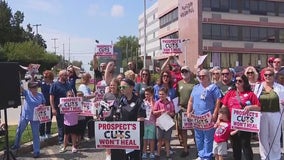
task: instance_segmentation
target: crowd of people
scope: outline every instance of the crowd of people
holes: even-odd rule
[[[40,149],[40,141],[50,137],[50,122],[40,123],[33,119],[34,108],[40,105],[46,105],[51,107],[52,115],[56,117],[58,132],[58,143],[63,146],[59,152],[65,152],[70,138],[72,142],[72,152],[77,152],[80,140],[84,138],[86,128],[88,128],[88,138],[94,138],[94,128],[93,117],[87,117],[76,114],[64,114],[60,112],[60,98],[72,96],[82,97],[84,101],[93,102],[97,100],[97,89],[103,94],[102,101],[113,101],[113,107],[108,117],[101,117],[97,115],[101,120],[136,121],[140,122],[140,149],[129,152],[121,149],[106,149],[106,160],[124,160],[156,159],[162,156],[161,151],[165,146],[166,158],[170,160],[172,152],[170,144],[173,129],[177,130],[179,142],[182,147],[181,157],[189,156],[187,129],[183,129],[183,113],[190,119],[209,113],[211,118],[206,129],[193,127],[191,130],[193,134],[198,153],[197,160],[210,160],[214,158],[220,160],[227,154],[228,142],[230,142],[233,150],[233,159],[241,160],[243,155],[246,160],[253,160],[253,152],[250,144],[252,136],[258,136],[261,159],[280,160],[283,143],[282,133],[283,129],[282,125],[284,101],[284,69],[281,65],[281,58],[270,57],[267,62],[267,66],[260,71],[253,66],[248,66],[237,72],[231,68],[221,68],[217,66],[209,69],[200,69],[197,73],[193,73],[188,66],[184,66],[174,57],[170,56],[165,62],[159,71],[159,77],[155,81],[151,77],[151,72],[147,69],[141,69],[138,73],[133,62],[128,63],[128,70],[124,73],[115,73],[115,61],[99,64],[96,56],[94,56],[94,71],[95,85],[92,90],[89,86],[92,75],[84,72],[81,76],[76,75],[76,69],[71,66],[65,70],[61,70],[58,74],[58,79],[54,81],[54,74],[50,71],[43,72],[44,81],[36,82],[32,81],[28,83],[28,89],[22,89],[25,98],[25,102],[17,131],[15,142],[11,149],[19,149],[21,135],[27,124],[31,123],[33,134],[34,157],[39,157]],[[233,109],[240,109],[247,113],[251,111],[261,112],[260,125],[258,134],[246,131],[231,129],[231,118]],[[155,121],[164,113],[175,121],[176,125],[165,131]],[[75,83],[80,76],[81,81],[80,87],[76,87]],[[114,115],[116,109],[120,109],[119,116]],[[37,91],[38,87],[41,87],[41,92]]]

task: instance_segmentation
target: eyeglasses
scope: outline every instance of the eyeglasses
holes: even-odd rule
[[[275,74],[264,74],[265,77],[271,77]]]
[[[123,90],[128,88],[130,87],[126,85],[122,85],[118,87],[120,88],[118,89]]]
[[[188,73],[190,71],[185,70],[182,70],[181,73]]]
[[[239,83],[243,83],[243,80],[239,79],[236,79],[236,82]]]
[[[161,77],[165,78],[169,78],[169,75],[164,75]]]
[[[147,73],[143,73],[142,76],[148,76],[148,74]]]
[[[254,74],[254,72],[247,72],[247,74]]]
[[[279,64],[281,62],[279,61],[273,61],[273,63],[275,63]]]
[[[229,75],[228,71],[227,73],[220,73],[223,75]]]
[[[73,73],[73,71],[72,70],[68,70],[68,72]]]
[[[219,75],[221,73],[216,72],[218,73],[212,73],[212,75]]]
[[[207,75],[198,75],[198,78],[203,78]]]

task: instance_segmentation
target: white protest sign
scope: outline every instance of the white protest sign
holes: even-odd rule
[[[98,85],[96,86],[95,97],[95,101],[99,101],[103,100],[103,97],[105,93],[105,90],[107,86],[102,85]]]
[[[244,110],[240,109],[232,109],[231,127],[233,129],[237,129],[242,131],[253,132],[259,132],[260,124],[260,119],[261,113],[256,111],[249,111],[247,114]]]
[[[97,45],[96,47],[96,51],[95,55],[100,57],[104,57],[113,56],[113,51],[114,53],[113,49],[113,45]]]
[[[175,123],[171,117],[166,113],[164,113],[156,119],[156,125],[162,129],[163,130],[167,131],[172,127],[176,124]]]
[[[93,116],[97,114],[97,108],[95,107],[93,102],[83,102],[82,108],[82,112],[78,114],[80,115],[83,116]]]
[[[50,106],[46,106],[40,105],[39,106],[34,108],[34,118],[32,118],[36,121],[40,121],[40,123],[44,123],[52,121],[51,120],[51,110]]]
[[[187,117],[187,113],[186,112],[182,112],[182,129],[186,130],[191,129],[193,129],[192,119],[190,119]]]
[[[95,145],[97,149],[129,149],[140,150],[140,122],[132,121],[134,122],[118,121],[113,122],[99,121],[95,121]]]
[[[180,39],[163,39],[161,40],[162,48],[162,53],[165,54],[178,54],[182,53],[182,43]]]
[[[60,112],[64,114],[65,113],[80,113],[82,110],[82,97],[63,97],[65,98],[60,98],[60,103],[59,108],[60,106]]]
[[[214,123],[212,121],[212,116],[211,112],[208,112],[202,115],[196,115],[192,114],[192,122],[193,126],[195,129],[204,130],[208,130],[214,127]]]

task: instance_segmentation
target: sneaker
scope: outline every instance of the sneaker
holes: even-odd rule
[[[170,155],[173,155],[174,153],[174,152],[171,148],[170,150]]]
[[[20,148],[14,145],[12,147],[11,145],[11,149],[10,147],[11,151],[16,151]]]
[[[77,148],[72,147],[72,153],[75,153],[79,151],[76,149]]]
[[[60,149],[60,153],[63,153],[67,151],[66,147],[63,147]]]
[[[145,153],[142,154],[142,159],[148,159],[147,154]]]
[[[182,151],[180,155],[180,157],[183,157],[181,158],[186,157],[190,154],[189,153],[187,150],[187,152],[183,151]]]
[[[150,153],[149,159],[150,158],[151,159],[155,159],[155,154],[154,153]]]
[[[51,138],[52,137],[51,134],[46,134],[45,137],[47,139]]]
[[[104,160],[111,160],[111,156],[110,155],[106,155],[106,159]]]
[[[45,136],[40,136],[39,139],[40,137],[40,142],[43,142],[45,140]]]

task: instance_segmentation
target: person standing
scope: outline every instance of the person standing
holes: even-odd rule
[[[197,115],[201,115],[205,114],[209,112],[212,116],[212,120],[210,120],[214,122],[217,120],[219,107],[220,105],[221,93],[219,89],[216,85],[211,83],[211,80],[209,71],[205,69],[202,69],[198,74],[198,76],[200,83],[194,86],[194,87],[191,93],[188,103],[187,114],[188,118],[192,118],[192,114]],[[213,127],[206,130],[202,130],[200,129],[194,128],[195,136],[195,141],[197,146],[198,154],[198,158],[204,160],[211,160],[213,155],[212,151],[213,145],[213,138],[215,130]]]
[[[42,92],[44,96],[46,101],[45,106],[50,106],[50,93],[49,95],[50,88],[53,82],[54,76],[53,72],[49,70],[47,70],[43,72],[43,76],[44,80],[40,82],[40,84],[41,92]],[[40,134],[40,140],[42,141],[46,139],[51,138],[51,126],[52,122],[50,121],[51,122],[41,123],[40,126],[40,130],[39,128]],[[52,121],[52,110],[50,107],[50,111],[51,119]]]
[[[77,79],[79,79],[78,75],[77,74],[77,73],[80,68],[79,68],[75,66],[71,65],[67,67],[68,81],[69,82],[72,89],[75,95],[77,95],[76,82]]]
[[[144,119],[146,116],[146,111],[144,107],[143,109],[142,101],[139,97],[134,94],[133,90],[135,85],[134,81],[133,81],[129,79],[123,79],[120,83],[120,90],[122,95],[119,101],[119,104],[116,105],[117,109],[119,109],[119,115],[116,120],[123,121],[136,121],[140,122],[140,142],[141,142],[140,146],[141,150],[135,150],[129,153],[126,153],[125,150],[121,150],[113,149],[111,151],[111,159],[114,160],[118,159],[123,160],[141,160],[142,154],[143,141],[144,129]]]
[[[145,94],[144,93],[146,88],[151,85],[151,75],[149,70],[147,69],[142,69],[141,72],[141,81],[137,83],[136,83],[135,87],[135,91],[136,95],[137,95],[142,99],[146,98],[145,97]]]
[[[40,155],[40,149],[39,128],[40,124],[39,120],[35,120],[36,116],[34,113],[35,108],[45,104],[46,102],[43,94],[39,92],[38,91],[38,82],[34,82],[30,81],[32,82],[28,82],[28,90],[24,90],[22,87],[21,89],[25,97],[24,106],[21,114],[19,123],[16,132],[15,141],[12,147],[11,148],[12,150],[16,150],[20,148],[20,143],[22,135],[24,131],[28,124],[29,123],[30,123],[32,131],[33,141],[33,157],[37,159]]]
[[[61,114],[59,108],[60,98],[65,97],[66,97],[67,91],[72,89],[68,81],[68,75],[66,70],[61,70],[58,74],[58,80],[51,85],[50,92],[50,103],[52,110],[53,115],[56,116],[57,125],[58,131],[58,144],[62,145],[64,138],[64,114]]]
[[[284,87],[281,85],[275,82],[275,74],[273,68],[264,68],[264,77],[265,81],[260,84],[256,85],[254,92],[259,99],[261,106],[261,117],[260,121],[259,142],[259,147],[261,158],[262,160],[271,159],[276,160],[281,159],[281,148],[280,144],[281,126],[283,116],[284,98]]]
[[[191,74],[190,70],[188,66],[183,66],[181,69],[181,74],[183,79],[178,82],[177,87],[177,91],[178,103],[180,107],[180,110],[178,114],[177,113],[176,121],[178,133],[178,138],[179,136],[180,143],[183,147],[183,150],[180,156],[183,157],[185,157],[189,155],[188,149],[187,146],[187,130],[182,129],[182,114],[186,112],[187,110],[187,106],[189,98],[194,86],[195,85],[191,83],[191,79],[190,74]]]
[[[232,109],[242,109],[246,111],[244,112],[255,111],[259,111],[260,109],[260,104],[256,96],[251,90],[250,83],[249,85],[248,78],[244,75],[240,76],[236,76],[236,83],[234,87],[229,91],[228,91],[222,99],[222,104],[223,104],[222,108],[227,106],[230,112],[230,115],[232,115]],[[233,151],[233,156],[235,160],[241,160],[242,158],[242,153],[243,151],[246,160],[252,160],[253,158],[253,154],[250,142],[251,140],[251,132],[242,131],[238,131],[237,133],[231,136],[231,140]]]

